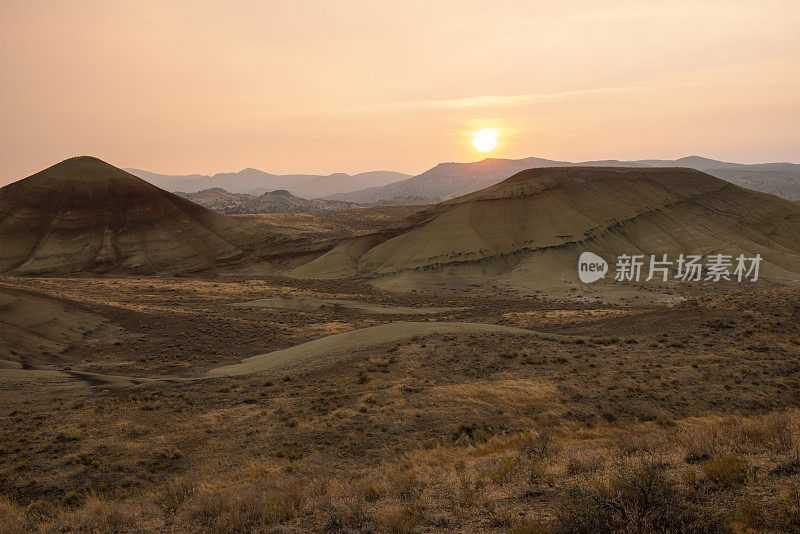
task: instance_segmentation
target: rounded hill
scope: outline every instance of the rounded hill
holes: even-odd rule
[[[524,285],[577,279],[576,261],[582,251],[591,251],[611,260],[624,253],[633,254],[762,254],[766,275],[797,279],[800,268],[800,205],[774,196],[745,189],[695,170],[680,168],[554,167],[525,170],[488,188],[435,205],[390,231],[343,242],[332,251],[295,271],[298,276],[322,277],[346,274],[375,277],[390,276],[411,272],[476,276],[499,275]]]
[[[246,257],[256,239],[253,231],[232,219],[210,211],[187,200],[167,192],[97,158],[85,156],[69,159],[0,189],[0,272],[24,274],[84,272],[183,272],[203,269],[238,261]]]

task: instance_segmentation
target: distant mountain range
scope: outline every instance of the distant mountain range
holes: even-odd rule
[[[284,190],[301,199],[321,199],[368,205],[428,204],[470,193],[493,185],[523,170],[534,168],[586,166],[593,167],[607,166],[645,168],[684,167],[702,171],[740,186],[800,202],[800,165],[791,163],[744,164],[726,162],[695,156],[672,160],[642,160],[630,161],[608,160],[577,162],[559,161],[533,157],[521,159],[497,159],[491,158],[469,163],[442,163],[416,176],[390,171],[375,171],[351,175],[339,173],[326,176],[298,174],[292,175],[277,175],[250,168],[234,173],[221,173],[213,175],[163,175],[137,169],[125,170],[165,190],[190,194],[213,191],[191,199],[207,207],[212,203],[217,206],[214,210],[230,209],[224,213],[240,213],[235,205],[255,205],[247,197],[223,199],[218,189],[229,195],[242,194],[257,197],[276,190]],[[329,211],[330,207],[317,203],[307,209]],[[288,209],[280,198],[282,207],[275,205],[275,209]],[[270,209],[268,200],[260,209]]]
[[[193,193],[214,188],[221,188],[232,193],[244,193],[252,195],[261,195],[267,192],[284,189],[297,196],[310,199],[318,198],[339,193],[346,193],[373,186],[380,186],[407,179],[411,175],[390,171],[374,171],[351,175],[343,173],[337,173],[325,176],[300,174],[290,175],[277,175],[250,168],[237,172],[216,174],[212,176],[195,174],[189,175],[167,175],[154,173],[138,169],[124,169],[128,172],[160,188],[175,192]]]
[[[193,193],[176,193],[193,202],[218,213],[229,214],[289,213],[317,213],[339,211],[359,207],[358,204],[343,201],[318,199],[308,200],[296,196],[285,190],[277,190],[257,196],[243,193],[232,193],[220,188],[213,188]]]
[[[800,165],[789,163],[741,164],[718,161],[697,156],[691,156],[674,160],[649,160],[627,161],[610,160],[579,162],[556,161],[533,157],[517,160],[488,158],[481,161],[469,163],[442,163],[420,175],[382,186],[373,186],[354,192],[329,195],[324,198],[367,204],[377,204],[390,203],[399,198],[420,197],[430,199],[449,199],[491,186],[521,171],[532,168],[587,166],[592,167],[606,166],[648,168],[683,167],[702,171],[740,186],[772,194],[796,201],[800,201]]]

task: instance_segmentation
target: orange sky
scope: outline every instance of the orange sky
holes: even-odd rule
[[[470,146],[469,130],[489,127],[500,131],[500,146],[489,155],[500,157],[537,156],[565,160],[671,158],[694,154],[734,161],[800,161],[800,1],[704,1],[570,2],[436,0],[391,2],[379,0],[69,1],[2,0],[0,8],[0,184],[21,178],[68,156],[93,154],[117,165],[167,173],[210,173],[254,167],[273,172],[354,172],[381,169],[418,173],[441,161],[469,161],[483,158]]]

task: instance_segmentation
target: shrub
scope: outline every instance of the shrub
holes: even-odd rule
[[[569,488],[556,509],[556,524],[560,531],[578,534],[633,532],[642,534],[651,533],[706,533],[725,532],[726,528],[721,517],[687,502],[675,489],[675,483],[666,476],[663,470],[652,464],[645,464],[613,477],[609,486],[582,487],[577,485]]]
[[[551,454],[552,450],[551,444],[552,440],[552,433],[546,430],[539,433],[525,435],[519,448],[521,453],[526,456],[536,458],[546,457]]]
[[[416,525],[416,520],[414,514],[396,505],[390,505],[380,510],[377,515],[378,523],[391,534],[409,534],[413,532]]]
[[[702,469],[710,481],[719,486],[728,488],[738,486],[746,481],[748,467],[746,458],[729,453],[722,453],[702,463]]]
[[[800,485],[794,484],[786,487],[782,491],[776,504],[776,520],[780,529],[786,531],[796,531],[800,530]]]
[[[194,493],[195,488],[193,484],[183,481],[171,481],[165,484],[160,494],[155,498],[155,503],[162,511],[165,515],[173,513]]]
[[[137,520],[137,510],[128,508],[124,503],[110,502],[96,495],[89,495],[82,506],[78,509],[62,518],[62,524],[59,531],[98,532],[114,532],[130,530],[136,526]]]
[[[27,532],[25,517],[23,510],[12,501],[4,497],[0,497],[0,534],[23,534]]]
[[[299,511],[301,501],[291,488],[282,490],[258,491],[252,490],[243,492],[203,493],[194,497],[191,501],[192,515],[203,524],[211,527],[218,532],[246,532],[292,519]]]
[[[762,527],[764,523],[763,503],[759,497],[752,496],[741,498],[735,514],[736,519],[745,526],[752,529],[758,529]]]

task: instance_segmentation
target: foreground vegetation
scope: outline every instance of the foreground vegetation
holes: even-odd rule
[[[4,279],[3,292],[36,310],[57,309],[59,320],[42,324],[37,315],[5,311],[8,322],[30,317],[32,327],[0,357],[0,532],[504,532],[525,533],[800,532],[800,333],[798,288],[764,288],[739,293],[698,295],[676,304],[615,305],[554,302],[538,298],[500,297],[445,299],[432,294],[395,295],[341,281],[119,278]],[[238,377],[117,387],[80,375],[79,371],[136,376],[191,375],[253,355],[396,319],[376,312],[230,306],[257,298],[350,298],[381,306],[466,306],[437,315],[412,316],[415,321],[440,320],[490,323],[536,330],[541,334],[477,333],[434,334],[340,351],[305,366]],[[58,340],[49,354],[39,350],[41,338]]]
[[[460,433],[372,468],[331,478],[294,474],[291,465],[264,459],[251,461],[224,480],[207,480],[200,474],[175,479],[154,493],[115,501],[97,493],[71,496],[68,502],[22,506],[7,497],[0,501],[0,532],[122,532],[144,530],[172,531],[255,532],[306,530],[399,533],[432,530],[475,530],[519,533],[678,532],[784,532],[800,530],[800,411],[749,417],[692,418],[681,421],[661,420],[641,425],[608,425],[590,429],[559,427],[509,435],[490,436],[479,429],[465,428]]]

